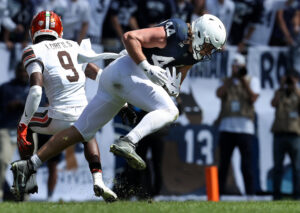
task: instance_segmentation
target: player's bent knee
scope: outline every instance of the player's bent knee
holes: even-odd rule
[[[166,110],[170,115],[171,121],[169,122],[171,122],[175,121],[178,117],[179,115],[179,111],[177,107],[175,106],[173,107],[171,107]]]

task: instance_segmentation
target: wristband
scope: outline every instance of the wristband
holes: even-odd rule
[[[147,72],[149,71],[151,66],[146,59],[144,60],[137,65],[144,71]]]

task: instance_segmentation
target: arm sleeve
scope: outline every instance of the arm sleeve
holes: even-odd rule
[[[29,93],[26,100],[25,107],[22,117],[20,122],[25,124],[28,125],[31,119],[38,108],[39,105],[41,100],[42,94],[42,87],[38,85],[35,85],[30,88]],[[39,72],[42,73],[42,65],[38,62],[31,62],[26,68],[26,70],[29,76],[33,73],[35,72]]]
[[[42,94],[42,87],[38,85],[35,85],[30,88],[29,93],[26,100],[25,107],[20,123],[24,123],[24,124],[28,125],[31,119],[38,108],[39,105],[41,100]]]

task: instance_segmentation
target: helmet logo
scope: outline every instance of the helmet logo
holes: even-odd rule
[[[55,20],[51,21],[50,28],[55,28],[55,21],[53,21]]]
[[[43,26],[44,22],[45,21],[40,20],[38,23],[39,26]]]

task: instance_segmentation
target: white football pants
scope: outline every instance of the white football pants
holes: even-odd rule
[[[32,118],[29,124],[30,129],[34,132],[36,133],[48,135],[53,135],[58,132],[63,130],[73,125],[75,121],[71,121],[56,119],[48,117],[48,108],[46,107],[39,107],[37,111]]]
[[[129,56],[124,56],[117,59],[105,68],[100,78],[98,91],[96,95],[90,102],[74,125],[86,141],[87,141],[102,127],[116,115],[126,102],[127,102],[145,111],[149,112],[133,130],[128,134],[135,144],[136,143],[145,136],[154,132],[166,125],[174,121],[177,117],[179,112],[176,106],[170,97],[164,89],[150,81],[144,73]]]

